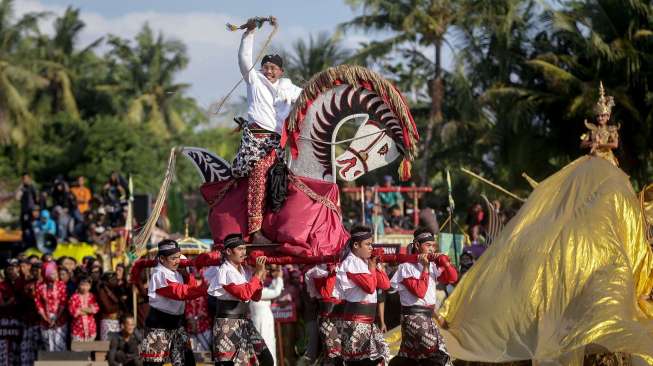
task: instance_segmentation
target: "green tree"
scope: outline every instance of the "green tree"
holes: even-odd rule
[[[341,41],[325,32],[321,32],[316,36],[310,35],[308,41],[301,38],[292,43],[291,48],[283,52],[286,63],[284,66],[286,76],[290,78],[299,85],[303,84],[316,74],[330,67],[342,64],[351,57],[351,51],[343,48]]]
[[[27,35],[37,31],[37,22],[45,15],[41,13],[29,13],[14,22],[13,0],[1,0],[0,5],[0,102],[0,144],[13,144],[19,148],[25,146],[29,138],[37,128],[37,122],[29,107],[31,96],[34,91],[47,86],[47,81],[31,70],[27,61],[21,57],[24,49]]]
[[[150,27],[146,24],[136,37],[135,46],[130,41],[113,36],[109,36],[108,43],[112,49],[109,53],[111,79],[106,85],[100,86],[102,90],[117,95],[118,110],[124,111],[125,117],[134,125],[144,124],[151,133],[161,137],[168,138],[174,134],[184,131],[187,127],[184,118],[184,108],[197,109],[195,102],[188,103],[188,98],[181,95],[190,85],[182,83],[175,83],[175,75],[189,64],[186,48],[181,42],[164,38],[162,34],[156,36]]]

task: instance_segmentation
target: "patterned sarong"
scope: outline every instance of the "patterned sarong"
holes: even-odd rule
[[[214,361],[219,362],[232,361],[235,366],[254,365],[258,364],[257,358],[267,347],[263,339],[255,327],[251,319],[241,319],[215,318],[213,330],[213,349]]]
[[[342,347],[341,353],[343,361],[351,361],[364,360],[366,359],[383,361],[387,364],[389,357],[389,349],[381,331],[375,324],[371,324],[346,320],[337,320],[336,322],[340,335]]]
[[[41,336],[43,341],[45,345],[45,350],[51,352],[67,351],[67,347],[68,325],[63,326],[50,328],[41,327]]]
[[[39,325],[28,325],[23,328],[22,338],[20,342],[20,364],[23,366],[33,366],[35,361],[37,357],[37,353],[40,348],[41,330]]]
[[[190,348],[189,338],[184,328],[181,327],[176,329],[146,328],[146,335],[140,346],[139,350],[141,361],[158,363],[167,361],[171,363],[175,366],[184,366],[185,351]]]
[[[231,168],[233,178],[240,178],[247,177],[248,181],[248,195],[247,199],[248,207],[248,233],[253,233],[261,229],[265,205],[267,174],[269,169],[275,162],[277,157],[283,157],[283,152],[280,146],[280,136],[275,133],[256,134],[252,132],[248,126],[244,126],[242,131],[241,144]]]
[[[436,366],[452,365],[450,356],[447,350],[443,339],[432,317],[426,314],[401,314],[401,326],[402,340],[398,356],[416,360],[421,360],[426,359],[433,360],[432,364]]]
[[[319,333],[322,349],[322,355],[323,359],[321,364],[326,365],[334,364],[334,359],[341,357],[341,339],[336,324],[332,318],[320,316],[318,320]]]
[[[120,331],[120,327],[119,320],[115,319],[101,319],[100,324],[100,340],[107,341],[105,340],[110,340],[110,333],[115,333]]]

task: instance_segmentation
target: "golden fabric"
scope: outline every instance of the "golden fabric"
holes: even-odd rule
[[[619,165],[617,159],[612,152],[612,148],[606,147],[600,147],[600,145],[611,143],[618,142],[618,132],[619,126],[609,125],[595,125],[586,121],[584,125],[588,128],[589,132],[582,135],[580,140],[594,142],[599,144],[599,146],[591,147],[590,154],[603,158],[611,162],[616,166]]]
[[[494,243],[464,277],[440,311],[449,324],[449,330],[443,332],[452,357],[473,361],[498,362],[533,359],[539,364],[581,365],[586,345],[601,345],[611,351],[642,355],[637,361],[650,364],[653,360],[653,305],[645,299],[652,289],[653,254],[644,237],[644,226],[639,201],[625,173],[604,159],[592,156],[583,156],[539,184],[515,217],[508,223]]]

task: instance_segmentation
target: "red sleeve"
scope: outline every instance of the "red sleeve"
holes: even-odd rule
[[[327,299],[333,297],[333,290],[335,286],[336,279],[335,272],[334,274],[330,274],[324,277],[314,278],[315,287],[323,299]]]
[[[160,295],[171,299],[183,301],[193,299],[201,296],[206,293],[206,286],[202,286],[194,287],[187,285],[166,280],[168,286],[161,288],[157,289],[156,293]]]
[[[37,286],[35,291],[34,302],[38,312],[43,315],[48,315],[46,314],[45,313],[45,307],[43,302],[41,298],[41,290],[40,292],[41,286]]]
[[[436,260],[436,264],[442,272],[438,278],[438,282],[444,284],[448,284],[455,283],[458,279],[458,275],[457,271],[454,266],[450,262],[448,256],[444,255],[440,255]]]
[[[353,282],[365,292],[369,294],[373,294],[376,292],[377,284],[377,275],[370,274],[364,273],[359,273],[355,274],[348,272],[346,272],[348,278]]]
[[[387,274],[384,270],[380,269],[377,268],[376,272],[377,288],[383,290],[387,290],[391,287],[389,278],[388,278]]]
[[[238,285],[234,284],[229,284],[222,286],[226,291],[233,296],[242,301],[252,300],[256,301],[260,300],[261,295],[262,291],[262,285],[260,280],[258,276],[253,276],[248,283]]]
[[[414,278],[404,278],[401,282],[412,294],[421,299],[423,299],[428,289],[429,277],[429,272],[421,272],[420,279]]]
[[[78,294],[74,294],[71,298],[68,304],[68,310],[70,314],[74,317],[78,316],[78,311],[80,310],[81,304],[77,295]]]

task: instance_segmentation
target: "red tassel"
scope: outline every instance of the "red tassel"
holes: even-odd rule
[[[401,163],[398,170],[399,177],[401,181],[407,181],[411,179],[411,162],[405,158],[404,158]]]

